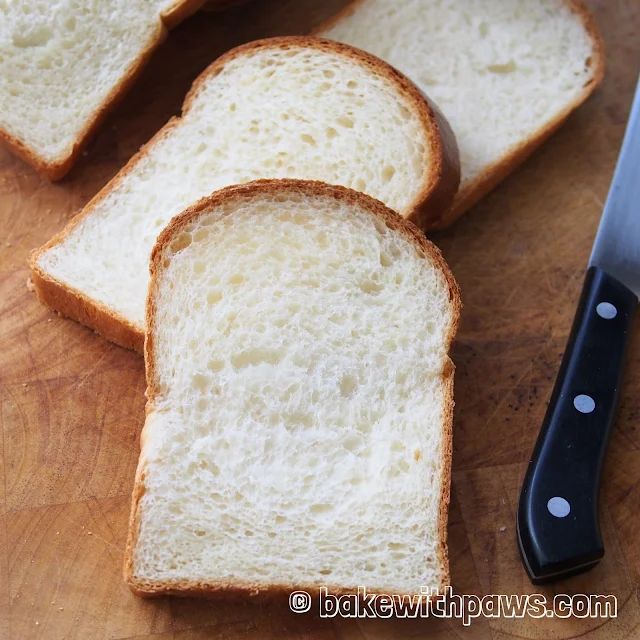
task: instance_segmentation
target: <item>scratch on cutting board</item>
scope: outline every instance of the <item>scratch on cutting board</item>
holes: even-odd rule
[[[102,353],[102,354],[86,372],[78,379],[77,386],[83,386],[86,380],[90,377],[96,372],[104,360],[106,360],[107,356],[112,352],[108,350]]]
[[[509,385],[501,395],[495,407],[483,425],[483,430],[487,428],[497,413],[502,409],[507,398],[520,384],[524,379],[532,373],[533,367],[533,361],[532,359],[520,377],[514,380],[513,384]]]
[[[591,189],[588,185],[584,185],[585,191],[598,206],[599,210],[603,210],[605,202],[603,198],[592,188]]]
[[[62,512],[62,516],[65,521],[71,524],[85,534],[102,541],[106,546],[112,558],[115,557],[110,553],[114,551],[116,555],[115,560],[122,556],[122,545],[114,543],[101,535],[96,533],[94,529],[100,526],[93,513],[89,505],[97,503],[98,499],[95,497],[88,498],[90,499],[78,501],[77,504],[83,504],[88,512],[95,527],[89,530],[85,525],[74,517]],[[74,504],[69,502],[64,505]],[[101,512],[103,511],[99,508]]]

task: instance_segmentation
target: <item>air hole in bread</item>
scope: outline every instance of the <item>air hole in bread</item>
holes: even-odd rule
[[[353,118],[346,116],[341,116],[336,119],[337,124],[345,128],[351,129],[353,128],[355,123],[354,122]]]
[[[300,137],[303,142],[310,145],[314,146],[318,146],[317,145],[315,138],[309,134],[303,133]]]
[[[182,233],[171,242],[171,250],[175,253],[181,251],[190,245],[192,241],[192,237],[190,233],[185,232]]]
[[[500,63],[492,64],[487,66],[487,70],[493,73],[500,74],[506,74],[515,72],[517,69],[516,63],[512,60],[505,63]]]

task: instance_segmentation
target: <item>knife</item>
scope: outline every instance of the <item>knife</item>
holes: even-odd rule
[[[595,240],[572,329],[543,423],[523,482],[517,517],[517,532],[521,556],[530,578],[536,584],[569,576],[590,569],[605,555],[598,520],[598,496],[601,472],[608,439],[614,420],[622,377],[624,358],[640,293],[640,82],[636,92],[622,147]]]

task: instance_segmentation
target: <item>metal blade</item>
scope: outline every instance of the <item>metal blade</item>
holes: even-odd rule
[[[640,297],[640,82],[637,87],[623,143],[592,251],[589,265],[600,267],[625,285]]]

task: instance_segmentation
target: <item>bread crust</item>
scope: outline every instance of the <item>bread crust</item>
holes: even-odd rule
[[[154,336],[155,332],[155,299],[160,275],[163,269],[162,260],[165,249],[184,227],[203,213],[231,200],[247,200],[259,197],[290,192],[309,197],[322,197],[356,206],[382,221],[390,228],[400,233],[417,248],[422,256],[440,270],[448,287],[451,307],[451,321],[446,338],[446,354],[450,352],[457,328],[461,309],[460,290],[439,249],[429,241],[413,223],[403,218],[379,201],[354,190],[315,181],[282,179],[278,180],[262,180],[225,188],[201,200],[174,218],[159,236],[152,253],[150,265],[151,278],[147,297],[146,320],[148,329],[145,342],[145,366],[147,382],[147,414],[153,411],[155,400],[159,392],[156,373]],[[146,462],[141,452],[132,495],[132,503],[124,565],[124,579],[135,594],[146,597],[169,594],[183,596],[216,597],[222,595],[259,595],[276,596],[300,588],[317,595],[319,587],[315,585],[188,581],[151,582],[135,578],[133,559],[140,523],[140,501],[145,492],[144,481]],[[438,514],[439,556],[442,580],[438,588],[442,591],[450,582],[447,546],[447,522],[450,493],[453,411],[453,364],[447,354],[443,363],[442,384],[444,407],[442,430],[443,458],[440,499]],[[326,585],[335,594],[354,593],[358,586]],[[140,439],[142,446],[146,437],[144,428]],[[381,589],[370,593],[391,593]]]
[[[159,16],[155,32],[145,48],[124,73],[118,84],[114,85],[102,103],[83,128],[69,153],[55,161],[49,161],[39,155],[37,150],[31,147],[0,127],[0,138],[12,152],[36,169],[40,174],[53,182],[65,176],[75,163],[83,148],[101,125],[107,116],[134,84],[154,52],[165,39],[169,30],[195,12],[207,0],[177,0],[170,10]]]
[[[188,112],[197,93],[210,77],[218,74],[229,61],[247,52],[265,48],[311,47],[344,55],[359,62],[396,85],[409,104],[418,111],[433,157],[433,171],[425,172],[424,187],[408,209],[408,217],[423,225],[425,219],[439,219],[441,213],[447,209],[455,194],[459,181],[459,162],[455,139],[447,122],[435,107],[430,106],[416,87],[401,74],[381,60],[361,50],[332,41],[304,36],[289,36],[258,40],[233,49],[218,58],[195,80],[183,103],[182,114]],[[38,260],[47,250],[64,241],[72,231],[125,177],[148,152],[151,147],[171,132],[180,122],[180,117],[174,117],[151,138],[128,162],[108,184],[104,186],[80,212],[70,220],[63,230],[31,255],[30,264],[34,286],[40,300],[65,316],[87,325],[103,336],[119,345],[143,353],[144,327],[133,325],[113,311],[52,277],[39,267]]]
[[[508,149],[501,159],[488,167],[472,181],[461,187],[449,208],[445,209],[439,219],[425,222],[422,226],[426,229],[438,230],[449,226],[491,191],[521,164],[566,121],[570,114],[585,102],[602,81],[605,73],[605,46],[594,18],[582,0],[563,0],[566,6],[579,17],[592,42],[592,55],[589,62],[593,69],[592,78],[585,85],[581,94],[563,109],[552,119],[526,139]],[[334,26],[343,19],[353,14],[366,0],[353,0],[336,14],[313,29],[312,34],[322,34]]]
[[[38,267],[32,266],[31,280],[39,300],[63,316],[71,318],[92,329],[97,333],[118,345],[141,353],[144,346],[144,335],[139,328],[131,324],[127,319],[120,316],[100,303],[85,296],[82,292],[70,287],[61,287],[59,282],[52,278]]]

